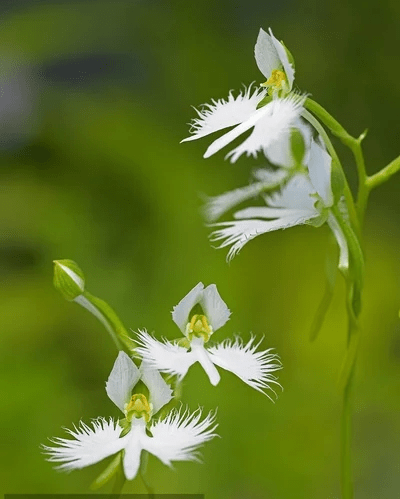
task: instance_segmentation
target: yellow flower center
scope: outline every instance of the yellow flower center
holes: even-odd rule
[[[131,421],[133,417],[139,418],[144,417],[147,423],[150,420],[152,409],[145,395],[141,394],[132,395],[131,400],[126,404],[125,409],[125,413],[129,421]]]
[[[274,91],[279,90],[286,87],[287,85],[287,78],[285,72],[284,72],[280,70],[274,69],[271,74],[271,75],[266,82],[262,84],[262,86],[269,87],[269,94],[272,94]]]
[[[213,333],[212,326],[208,324],[207,318],[205,315],[195,314],[191,319],[191,321],[187,324],[186,329],[186,335],[190,341],[193,336],[202,337],[206,343],[212,334]]]

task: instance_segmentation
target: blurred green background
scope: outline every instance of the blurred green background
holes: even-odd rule
[[[129,329],[145,328],[172,339],[179,333],[170,317],[171,308],[199,281],[216,284],[233,313],[231,321],[218,333],[219,340],[235,333],[265,335],[264,346],[276,348],[285,366],[279,377],[284,389],[275,405],[224,371],[219,387],[212,388],[200,368],[194,368],[185,380],[184,399],[193,410],[200,404],[208,410],[218,406],[221,437],[204,447],[204,464],[177,463],[173,472],[151,457],[147,476],[158,492],[205,493],[207,498],[252,499],[339,498],[339,429],[341,398],[336,382],[345,347],[343,286],[340,281],[320,338],[310,345],[308,333],[323,287],[327,230],[302,227],[257,238],[228,266],[225,262],[226,251],[211,248],[200,212],[202,195],[215,195],[247,183],[252,168],[264,165],[263,160],[242,159],[233,166],[224,161],[222,153],[208,160],[201,159],[209,140],[179,145],[195,112],[189,106],[226,96],[229,90],[261,78],[252,56],[259,27],[272,28],[296,56],[296,84],[327,108],[355,135],[369,127],[365,148],[370,174],[399,154],[400,3],[390,0],[378,2],[355,0],[286,2],[206,0],[198,2],[149,0],[109,1],[2,1],[0,5],[1,96],[0,100],[1,208],[0,226],[1,326],[0,369],[1,402],[0,419],[0,493],[84,493],[104,464],[67,475],[55,472],[40,453],[39,446],[52,436],[63,436],[61,427],[102,415],[119,415],[105,394],[104,385],[117,353],[102,325],[77,305],[66,302],[52,287],[52,259],[71,258],[85,271],[88,291],[108,301]],[[363,329],[354,407],[354,470],[357,499],[400,498],[400,345],[399,176],[372,195],[366,223],[367,280],[363,316]],[[352,184],[355,172],[349,154],[338,144]],[[144,492],[139,478],[127,486],[125,492]]]

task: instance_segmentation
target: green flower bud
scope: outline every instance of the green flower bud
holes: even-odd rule
[[[75,262],[67,259],[61,260],[54,260],[54,285],[56,289],[60,291],[65,298],[70,301],[74,300],[84,292],[85,286],[85,281],[84,274]]]

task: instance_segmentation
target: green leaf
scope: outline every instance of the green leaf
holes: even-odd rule
[[[333,298],[336,281],[337,271],[337,256],[336,243],[332,237],[330,247],[327,253],[325,267],[325,287],[323,295],[316,312],[311,326],[309,338],[311,342],[316,339],[321,329]]]

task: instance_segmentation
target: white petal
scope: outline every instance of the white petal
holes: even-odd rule
[[[244,187],[229,191],[221,195],[209,198],[204,210],[206,218],[211,222],[216,220],[227,211],[239,204],[258,195],[264,191],[276,188],[282,183],[287,174],[288,173],[281,169],[275,171],[264,169],[259,169],[253,175],[260,175],[259,181]]]
[[[261,27],[260,29],[254,50],[256,62],[259,69],[266,79],[270,77],[273,70],[277,69],[281,66],[281,62],[278,53],[271,37]]]
[[[264,390],[269,390],[273,391],[269,385],[270,383],[277,384],[276,377],[271,373],[282,368],[278,355],[271,353],[271,349],[263,351],[256,351],[259,345],[254,343],[255,339],[254,337],[245,345],[239,336],[235,341],[227,340],[213,347],[208,348],[211,358],[214,363],[222,368],[232,372],[250,386],[255,389],[269,396]]]
[[[235,219],[248,219],[253,218],[272,219],[276,219],[295,216],[301,217],[312,217],[315,215],[314,210],[307,210],[289,209],[281,208],[259,207],[250,207],[239,211],[234,214]]]
[[[173,398],[173,392],[169,385],[165,381],[160,374],[158,370],[153,367],[147,362],[145,357],[140,367],[141,377],[142,380],[149,390],[150,401],[153,407],[153,414],[156,413]]]
[[[139,355],[149,364],[160,371],[177,376],[181,379],[185,376],[190,366],[197,361],[192,352],[190,352],[184,348],[164,340],[162,343],[144,331],[139,331],[137,337],[137,341],[139,345],[136,350]]]
[[[106,384],[106,391],[108,396],[122,412],[124,410],[124,406],[130,399],[132,390],[140,378],[140,372],[130,357],[125,352],[120,351],[111,372]]]
[[[262,115],[260,114],[254,124],[254,128],[252,132],[246,140],[228,154],[232,162],[236,162],[239,157],[244,153],[248,156],[256,157],[259,150],[268,153],[270,146],[276,147],[276,141],[280,144],[282,139],[282,147],[285,147],[285,138],[287,144],[287,135],[298,120],[303,110],[303,105],[305,97],[296,94],[292,94],[282,99],[275,99],[258,111],[266,110]],[[222,137],[227,137],[235,129]]]
[[[312,196],[315,192],[314,188],[307,176],[302,174],[298,174],[291,178],[281,190],[281,191],[265,197],[266,202],[269,206],[279,208],[285,208],[299,210],[306,210],[312,212],[318,213],[314,206],[316,199]]]
[[[259,102],[266,96],[266,90],[257,88],[252,92],[251,84],[244,92],[240,92],[236,98],[231,92],[227,99],[212,100],[211,104],[204,104],[201,110],[196,110],[199,117],[193,120],[191,129],[192,135],[182,140],[182,142],[194,140],[205,136],[225,128],[239,124],[248,119],[255,111]]]
[[[211,383],[214,387],[218,384],[220,380],[220,376],[216,368],[211,360],[209,355],[207,351],[204,347],[204,342],[202,338],[193,338],[191,345],[191,349],[194,356],[203,368],[208,376]]]
[[[271,29],[269,29],[270,37],[271,35],[272,42],[276,50],[282,66],[287,77],[290,91],[292,89],[294,78],[294,69],[290,63],[288,57],[286,50],[284,47],[274,36]]]
[[[166,465],[170,465],[172,461],[199,461],[199,456],[197,449],[202,445],[216,436],[214,432],[217,426],[215,423],[215,415],[209,413],[201,422],[201,411],[199,410],[191,414],[187,412],[182,413],[174,409],[165,419],[152,424],[150,431],[153,437],[147,437],[144,447],[147,451],[156,456]]]
[[[327,222],[333,233],[338,244],[340,252],[339,257],[339,262],[338,266],[341,271],[347,271],[349,268],[349,251],[346,239],[343,232],[334,215],[330,212]]]
[[[248,119],[237,126],[236,127],[220,137],[211,144],[206,151],[203,157],[207,158],[211,156],[220,150],[234,140],[254,126],[260,119],[269,114],[271,108],[269,106],[273,103],[270,103],[265,106],[255,111]]]
[[[332,159],[328,153],[319,145],[316,142],[312,141],[310,150],[310,154],[308,164],[308,168],[311,181],[316,191],[322,199],[326,207],[332,206],[334,201],[331,186],[331,167]]]
[[[304,217],[300,211],[294,215],[280,218],[276,220],[267,221],[252,219],[219,223],[213,225],[216,227],[224,227],[213,232],[210,236],[210,241],[223,241],[218,248],[231,246],[226,259],[230,261],[234,256],[238,254],[245,244],[261,234],[306,223],[318,215],[314,215],[310,218],[310,214]]]
[[[264,183],[258,182],[230,191],[226,192],[221,195],[209,198],[204,210],[205,211],[205,215],[208,221],[212,222],[216,220],[227,211],[239,204],[260,194],[264,189]]]
[[[268,147],[264,148],[264,153],[268,159],[271,164],[286,168],[290,168],[295,166],[295,161],[293,157],[291,146],[291,129],[286,131],[282,132],[280,139],[275,141],[271,143]]]
[[[186,327],[188,322],[190,321],[189,314],[193,307],[199,302],[202,297],[204,286],[200,281],[173,309],[172,314],[172,319],[178,326],[183,333],[185,333]]]
[[[125,442],[125,450],[123,460],[124,471],[126,479],[131,480],[135,478],[138,472],[140,465],[141,452],[143,449],[147,438],[146,431],[146,425],[143,419],[138,419],[133,419],[130,432],[123,438]]]
[[[211,284],[204,289],[202,298],[200,302],[204,312],[207,317],[208,321],[212,327],[214,332],[218,329],[222,327],[229,319],[231,313],[225,302],[222,299],[219,293],[215,284]]]
[[[74,439],[55,438],[51,441],[58,446],[56,447],[42,446],[46,453],[50,456],[48,460],[53,462],[64,463],[57,468],[68,471],[75,469],[79,469],[96,463],[118,452],[124,447],[124,440],[119,438],[119,436],[122,430],[116,421],[100,418],[92,422],[92,428],[81,421],[79,428],[72,430],[66,430]]]

